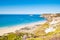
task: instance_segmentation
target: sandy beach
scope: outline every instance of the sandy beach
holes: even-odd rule
[[[4,34],[10,33],[11,32],[15,32],[15,31],[25,27],[27,26],[30,27],[34,26],[45,23],[47,21],[41,21],[43,22],[39,21],[37,22],[29,23],[29,24],[17,25],[9,27],[0,28],[0,36]]]

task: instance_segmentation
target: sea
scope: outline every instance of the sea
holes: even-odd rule
[[[20,24],[21,25],[31,23],[41,21],[41,22],[46,20],[43,16],[42,18],[40,14],[0,14],[0,28],[3,27],[7,27],[7,26],[11,27],[11,26]]]

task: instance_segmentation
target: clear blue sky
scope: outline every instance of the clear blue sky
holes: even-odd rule
[[[0,14],[3,13],[56,13],[60,12],[60,0],[0,0]]]

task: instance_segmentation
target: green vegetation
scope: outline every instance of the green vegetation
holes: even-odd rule
[[[37,30],[33,31],[34,33],[35,34],[29,33],[20,32],[16,31],[16,33],[11,33],[13,32],[6,34],[8,35],[4,35],[0,36],[0,40],[25,40],[23,39],[28,40],[48,40],[54,36],[59,37],[60,37],[60,24],[58,25],[56,25],[56,30],[52,32],[50,32],[46,34],[44,31],[44,30],[50,26],[48,25],[50,24],[46,23],[42,25],[35,29]],[[41,28],[41,26],[42,26],[42,27]]]
[[[23,33],[22,33],[19,35],[18,35],[14,33],[10,33],[8,34],[5,36],[6,35],[0,36],[0,40],[22,40]]]
[[[0,36],[0,40],[22,40],[24,35],[28,35],[27,36],[28,39],[29,35],[32,35],[33,38],[33,34],[23,33],[18,33],[20,34],[14,33],[9,33],[6,35]]]

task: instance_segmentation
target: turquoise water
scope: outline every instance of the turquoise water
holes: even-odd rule
[[[16,15],[12,14],[9,15],[7,14],[2,15],[4,14],[0,14],[0,27],[10,26],[15,25],[28,23],[34,23],[32,22],[42,21],[47,20],[45,18],[41,17],[39,16],[41,15],[34,14],[30,16],[29,14],[14,14]]]

